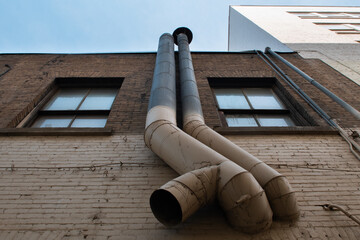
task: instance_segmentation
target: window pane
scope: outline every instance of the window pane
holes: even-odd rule
[[[267,115],[269,116],[263,115],[257,115],[257,119],[262,127],[280,127],[295,126],[294,122],[293,122],[289,116],[285,115],[286,116],[280,115]]]
[[[242,89],[214,89],[214,90],[218,104],[220,109],[250,109],[250,107],[245,98],[241,90]]]
[[[42,116],[38,117],[31,127],[34,128],[45,128],[50,127],[55,128],[53,127],[65,128],[69,125],[73,117],[74,116]]]
[[[322,12],[318,12],[318,14],[319,14],[323,17],[351,17],[343,13],[333,12],[328,12],[326,13]]]
[[[250,115],[242,115],[236,114],[238,115],[226,115],[226,120],[229,127],[256,127],[258,126],[254,118]]]
[[[86,94],[88,90],[89,89],[79,88],[63,88],[65,89],[61,89],[55,94],[44,108],[44,110],[75,110],[78,106]]]
[[[105,88],[103,89],[92,89],[89,94],[81,105],[79,109],[82,110],[108,110],[110,109],[115,97],[117,90],[118,89]]]
[[[307,17],[316,16],[314,13],[308,12],[288,12],[295,15],[299,17]]]
[[[323,28],[324,27],[326,27],[331,30],[344,30],[342,29],[348,30],[352,29],[351,27],[341,24],[336,24],[338,25],[334,24],[324,24]]]
[[[247,96],[250,103],[254,109],[285,109],[283,105],[280,100],[276,97],[272,89],[268,88],[244,88],[243,90]]]
[[[352,12],[346,14],[350,14],[355,17],[360,17],[360,12],[354,13],[350,13]]]
[[[341,24],[317,24],[320,26],[327,29],[332,30],[348,30],[352,29],[351,27]]]
[[[360,31],[360,24],[348,24],[348,26],[355,30]]]
[[[71,126],[71,127],[75,128],[90,127],[88,128],[95,127],[104,127],[107,121],[107,117],[105,116],[78,116],[74,121]]]

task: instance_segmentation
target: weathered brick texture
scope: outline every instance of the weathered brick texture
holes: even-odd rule
[[[327,203],[339,204],[355,215],[360,216],[359,200],[360,196],[360,164],[348,150],[346,142],[337,136],[305,136],[232,136],[228,138],[261,159],[280,172],[286,175],[297,194],[301,212],[299,220],[292,223],[275,221],[269,231],[254,235],[246,235],[233,230],[227,224],[221,209],[215,204],[200,211],[184,223],[174,228],[167,229],[154,218],[149,206],[149,197],[154,190],[178,175],[144,146],[142,135],[118,135],[107,137],[0,137],[0,208],[2,212],[0,216],[0,225],[1,239],[85,239],[249,239],[307,239],[311,238],[326,239],[359,239],[360,230],[357,224],[341,213],[324,211],[320,205]]]
[[[320,205],[328,203],[340,204],[356,216],[360,216],[360,163],[351,153],[346,142],[338,135],[315,134],[279,135],[232,135],[227,137],[286,176],[297,193],[301,214],[298,222],[275,222],[268,231],[253,235],[246,235],[234,230],[227,224],[223,213],[216,203],[201,210],[184,223],[172,228],[166,228],[156,220],[150,210],[149,197],[155,189],[178,175],[144,145],[143,134],[155,60],[155,53],[140,54],[45,55],[0,55],[0,65],[9,64],[13,69],[0,78],[0,128],[15,127],[47,93],[56,77],[116,77],[125,78],[106,125],[114,130],[111,136],[0,136],[0,239],[311,239],[360,239],[360,230],[358,225],[340,212],[324,211]],[[206,123],[211,127],[222,126],[207,78],[242,77],[274,77],[318,126],[326,126],[325,122],[255,54],[229,53],[192,53]],[[319,60],[305,60],[294,54],[284,54],[286,58],[359,110],[358,86]],[[359,122],[319,91],[293,72],[285,70],[325,111],[347,129],[359,129]],[[178,101],[178,119],[181,126],[181,102]]]
[[[306,59],[305,61],[298,55],[292,55],[294,54],[286,55],[285,53],[284,57],[322,85],[351,105],[356,109],[360,110],[359,91],[359,85],[352,81],[346,78],[340,73],[318,59]],[[312,98],[316,101],[319,106],[341,125],[344,127],[359,127],[360,124],[358,120],[331,99],[326,95],[283,64],[284,63],[277,62],[286,72],[290,77],[294,79],[299,86]]]
[[[0,127],[15,127],[33,108],[46,94],[55,78],[60,77],[123,77],[124,81],[116,99],[109,117],[107,126],[120,133],[142,133],[145,120],[156,54],[150,53],[148,54],[113,54],[79,55],[0,55],[0,61],[12,65],[12,70],[0,78],[0,94],[1,98],[0,105]],[[280,83],[303,109],[303,113],[315,120],[316,124],[323,126],[327,124],[289,87],[278,77],[274,71],[255,54],[217,53],[193,53],[192,55],[206,122],[212,127],[221,125],[213,96],[208,83],[208,78],[244,77],[277,77]],[[319,60],[309,59],[305,60],[295,54],[284,54],[286,58],[359,110],[360,102],[357,98],[359,86]],[[305,80],[279,63],[294,80],[311,97],[333,118],[345,127],[359,127],[359,122],[349,113]],[[181,126],[181,104],[178,100],[178,119]]]

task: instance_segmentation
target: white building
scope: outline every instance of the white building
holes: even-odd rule
[[[229,21],[229,51],[263,50],[268,46],[276,51],[283,52],[287,52],[296,51],[305,58],[319,58],[355,82],[360,84],[360,7],[309,7],[287,6],[230,6]]]

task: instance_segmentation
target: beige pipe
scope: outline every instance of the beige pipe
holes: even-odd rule
[[[263,162],[236,145],[207,126],[203,121],[194,120],[194,115],[189,121],[185,121],[184,131],[232,161],[250,172],[264,189],[274,214],[274,217],[281,220],[290,220],[298,218],[299,214],[299,211],[295,194],[286,178]]]
[[[219,165],[206,167],[189,172],[167,183],[153,193],[150,199],[150,203],[153,211],[158,220],[167,226],[172,226],[184,221],[200,208],[214,201],[217,196],[220,205],[224,211],[229,222],[233,227],[243,232],[254,233],[262,231],[268,228],[271,224],[272,213],[268,204],[263,204],[267,202],[266,195],[261,187],[257,184],[251,184],[255,180],[250,173],[230,161],[226,161]]]
[[[260,160],[239,147],[227,139],[206,126],[204,122],[201,104],[198,92],[191,55],[189,47],[189,42],[191,42],[192,34],[190,30],[186,28],[178,28],[172,35],[176,37],[179,50],[179,69],[180,75],[183,113],[184,131],[227,158],[249,171],[256,179],[264,189],[276,218],[286,220],[294,219],[299,216],[299,212],[296,199],[295,194],[286,178]]]
[[[170,226],[178,224],[185,220],[201,207],[211,202],[217,197],[220,205],[224,210],[230,224],[235,228],[248,233],[255,233],[266,229],[272,224],[272,212],[264,191],[251,174],[247,171],[218,153],[201,143],[181,130],[170,121],[158,119],[152,122],[148,122],[148,126],[145,131],[145,142],[148,147],[168,164],[172,168],[179,173],[183,175],[169,182],[153,193],[150,199],[151,208],[156,218],[165,225]],[[154,119],[151,113],[156,113],[160,116],[167,116],[171,110],[163,106],[157,106],[158,109],[149,112],[148,119]]]
[[[150,201],[151,208],[156,218],[165,225],[172,226],[185,220],[201,207],[217,198],[220,204],[224,210],[231,225],[245,232],[259,232],[269,227],[272,222],[272,212],[264,191],[251,174],[225,157],[198,141],[181,130],[176,126],[175,93],[175,68],[172,36],[164,33],[160,38],[154,73],[153,81],[148,110],[144,139],[147,146],[171,167],[181,175],[163,186],[152,194]]]

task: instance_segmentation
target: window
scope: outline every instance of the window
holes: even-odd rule
[[[314,23],[320,26],[329,30],[334,30],[332,31],[341,30],[351,30],[352,28],[344,24],[338,23]]]
[[[121,81],[116,81],[116,79],[57,79],[56,83],[56,87],[39,105],[36,110],[36,113],[29,119],[25,125],[26,127],[37,128],[101,128],[105,127],[109,113],[118,91]]]
[[[321,16],[319,17],[326,18],[351,18],[353,17],[345,13],[335,12],[319,12],[317,13]]]
[[[214,92],[217,102],[220,111],[224,113],[227,125],[230,127],[282,127],[293,126],[295,125],[289,116],[289,112],[284,105],[276,95],[271,88],[215,88]]]
[[[307,12],[303,12],[289,11],[288,13],[295,15],[303,19],[320,19],[324,18],[329,19],[356,19],[360,18],[360,12],[310,12],[312,11]]]
[[[318,17],[318,15],[312,12],[288,12],[295,15],[301,18],[309,18]]]
[[[314,23],[329,30],[334,31],[338,34],[360,34],[360,23],[353,23],[349,24],[345,23]]]
[[[353,18],[360,18],[360,12],[348,12],[347,14],[351,15]]]
[[[309,125],[306,120],[304,120],[288,100],[284,102],[278,95],[283,95],[276,84],[278,84],[276,79],[268,78],[261,79],[263,78],[245,79],[241,78],[231,79],[209,79],[210,86],[212,87],[214,96],[220,115],[223,125],[229,127],[289,127],[301,125]]]

